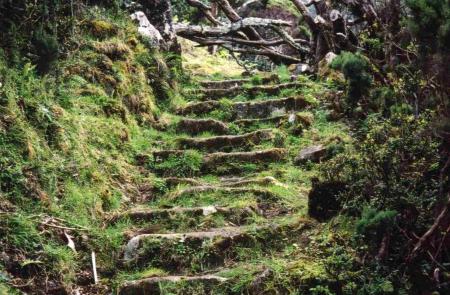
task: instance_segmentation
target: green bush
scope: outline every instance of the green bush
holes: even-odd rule
[[[47,73],[51,67],[58,58],[59,54],[59,45],[56,36],[52,34],[47,33],[41,28],[35,32],[32,41],[37,58],[36,62],[37,68],[38,73],[43,74]]]
[[[369,241],[376,241],[376,246],[380,242],[383,235],[391,229],[394,223],[394,219],[397,214],[396,210],[377,211],[376,209],[369,207],[365,207],[363,211],[360,219],[356,225],[356,233],[360,236]]]
[[[447,50],[450,45],[450,5],[449,1],[441,0],[407,0],[406,2],[411,11],[411,17],[409,20],[409,28],[418,39],[423,54],[436,51],[438,49],[443,49]]]
[[[346,210],[360,213],[363,206],[367,203],[377,209],[401,211],[412,206],[427,216],[429,205],[438,201],[439,186],[436,182],[439,171],[440,161],[438,149],[439,143],[431,132],[431,118],[425,114],[417,119],[410,115],[398,114],[389,119],[384,119],[379,116],[370,116],[361,127],[359,133],[355,134],[360,141],[354,149],[338,155],[321,165],[324,177],[328,180],[341,181],[351,184],[347,193],[343,196]]]
[[[347,102],[350,107],[355,107],[358,102],[369,94],[369,90],[372,84],[372,79],[368,72],[369,70],[369,65],[367,61],[359,54],[355,54],[348,52],[343,52],[332,61],[331,67],[336,70],[342,71],[344,75],[347,82]]]

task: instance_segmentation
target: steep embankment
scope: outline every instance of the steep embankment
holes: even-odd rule
[[[161,54],[151,51],[139,37],[135,26],[126,14],[115,14],[90,8],[83,19],[76,23],[72,37],[64,45],[72,49],[55,64],[48,75],[39,75],[27,59],[15,67],[10,66],[6,51],[0,50],[0,284],[0,293],[13,293],[5,286],[14,286],[26,292],[41,294],[51,294],[78,289],[77,284],[92,284],[91,250],[96,253],[100,277],[104,279],[116,269],[115,253],[119,251],[123,239],[121,229],[103,229],[104,215],[112,210],[117,210],[126,199],[146,193],[152,181],[144,178],[135,162],[135,156],[150,146],[149,138],[160,111],[156,105],[156,98],[160,92],[170,93],[168,72]],[[74,242],[76,252],[66,245]],[[86,292],[93,295],[95,288]]]

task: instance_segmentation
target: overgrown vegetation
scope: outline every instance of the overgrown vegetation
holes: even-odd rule
[[[202,3],[203,9],[218,8],[216,30],[226,19],[247,11],[244,17],[294,18],[293,40],[307,49],[285,44],[286,35],[268,33],[269,27],[249,27],[232,36],[247,44],[273,39],[281,56],[273,56],[272,47],[262,48],[265,58],[249,58],[250,53],[232,54],[223,48],[198,48],[193,43],[179,40],[184,50],[182,54],[164,51],[166,38],[159,49],[149,43],[129,17],[130,1],[0,1],[0,210],[0,294],[69,294],[107,294],[120,291],[126,281],[175,275],[216,275],[224,280],[216,283],[163,280],[156,285],[161,294],[448,294],[450,290],[449,212],[450,170],[450,105],[448,89],[450,24],[450,2],[441,0],[388,1],[374,8],[375,16],[357,1],[338,5],[346,6],[344,27],[353,21],[358,24],[340,32],[339,21],[329,22],[328,16],[337,3],[313,3],[318,19],[308,24],[308,16],[295,1],[252,1],[226,14],[227,1]],[[174,21],[192,20],[194,24],[207,25],[204,15],[184,1],[172,1]],[[216,90],[241,89],[237,95],[200,96],[206,84],[237,79]],[[264,129],[274,131],[266,139],[234,143],[235,136]],[[179,122],[185,118],[204,125],[198,133],[180,128]],[[283,97],[299,98],[306,106],[269,105]],[[182,116],[180,111],[202,100],[209,100],[212,105]],[[186,149],[182,142],[192,138],[215,141],[209,146],[199,141],[197,149]],[[293,82],[299,85],[267,93],[263,88]],[[93,255],[97,258],[98,284],[93,284]],[[135,260],[125,262],[125,251],[136,251]],[[325,14],[324,27],[332,30],[313,29]],[[254,68],[273,68],[273,73],[252,72]],[[332,62],[324,59],[328,50],[337,53]],[[130,238],[142,235],[145,241],[129,244]],[[282,65],[310,61],[310,65]],[[301,151],[308,155],[297,161]],[[227,47],[234,40],[218,44]],[[154,17],[169,17],[164,12]]]

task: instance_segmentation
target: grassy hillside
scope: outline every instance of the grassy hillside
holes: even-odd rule
[[[74,283],[75,275],[90,267],[90,250],[97,253],[98,264],[107,269],[113,267],[113,260],[122,239],[120,230],[102,230],[102,220],[105,213],[118,208],[125,201],[144,195],[153,182],[139,173],[139,168],[134,165],[136,156],[150,145],[148,138],[152,125],[160,113],[156,102],[158,93],[171,91],[163,72],[164,58],[160,53],[154,52],[139,38],[134,24],[129,21],[126,14],[107,14],[90,10],[76,25],[76,34],[69,40],[76,48],[70,51],[53,66],[54,72],[40,77],[31,63],[26,60],[21,64],[11,68],[5,55],[0,51],[0,207],[0,245],[8,259],[1,261],[0,269],[24,280],[13,281],[15,285],[21,285],[38,275],[30,286],[44,284],[44,277],[56,284],[60,281],[69,286]],[[76,253],[66,246],[67,242],[63,232],[65,227],[74,228]],[[2,272],[0,283],[10,278]],[[154,89],[146,82],[152,78]]]

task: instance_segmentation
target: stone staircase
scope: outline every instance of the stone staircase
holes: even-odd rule
[[[232,284],[229,277],[221,275],[222,271],[248,263],[249,252],[254,251],[257,255],[270,257],[281,251],[287,245],[294,243],[301,245],[308,242],[303,236],[312,226],[312,221],[301,217],[296,198],[301,198],[295,188],[278,180],[269,169],[270,165],[293,162],[288,147],[274,147],[275,134],[284,121],[292,124],[297,120],[296,113],[310,106],[310,102],[301,96],[234,102],[225,106],[218,100],[193,101],[175,112],[178,118],[173,127],[180,137],[175,140],[174,148],[157,150],[146,160],[161,163],[172,157],[180,157],[192,149],[202,154],[201,170],[190,177],[179,177],[162,173],[167,193],[145,204],[138,204],[129,210],[110,217],[109,224],[125,220],[133,226],[126,234],[127,238],[120,267],[125,270],[136,271],[152,268],[162,269],[166,275],[159,275],[123,282],[118,291],[120,295],[137,294],[172,294],[173,289],[178,294],[230,294],[224,290]],[[249,79],[201,82],[203,95],[224,92],[235,95]],[[258,87],[258,90],[283,88],[290,86],[285,83]],[[215,119],[211,114],[221,110],[229,113],[224,120]],[[239,126],[241,133],[235,135],[231,130],[232,125]],[[264,83],[278,82],[274,77],[268,77]],[[244,169],[250,164],[257,168],[251,171]],[[261,124],[270,128],[258,129]],[[291,83],[295,88],[299,83]],[[206,131],[209,136],[202,136]]]

